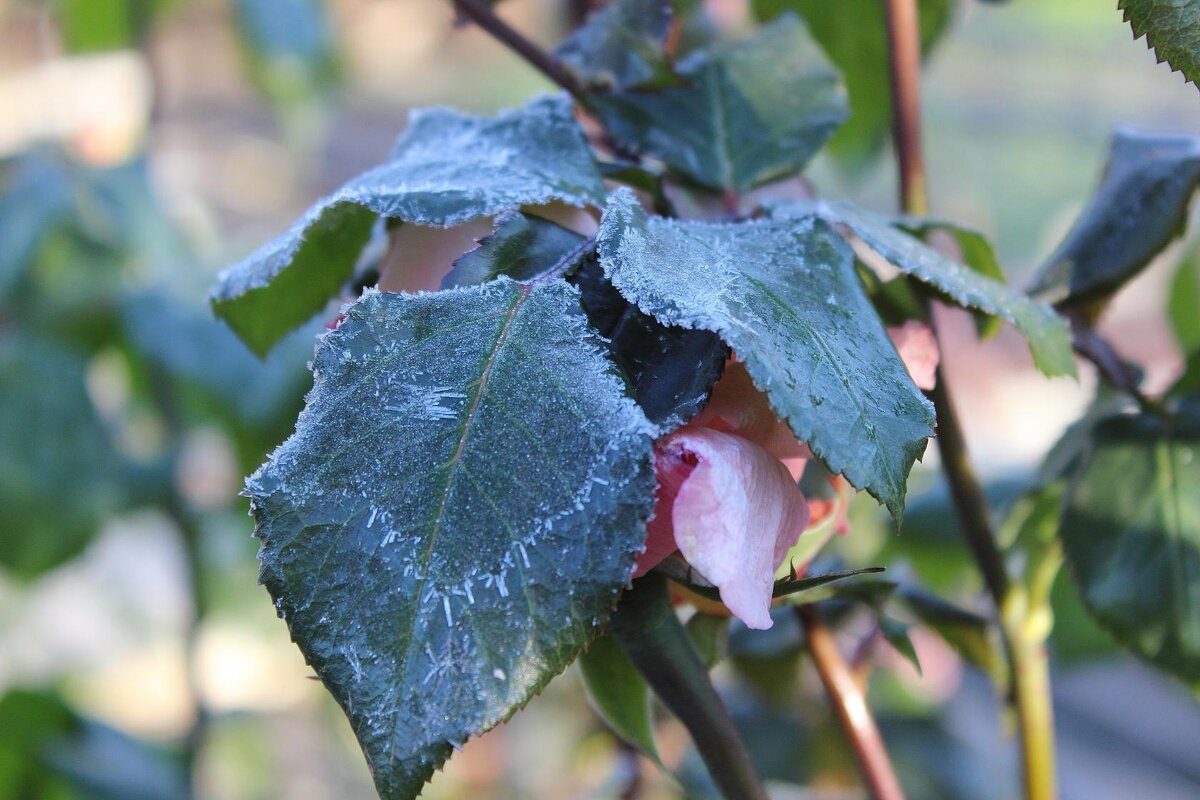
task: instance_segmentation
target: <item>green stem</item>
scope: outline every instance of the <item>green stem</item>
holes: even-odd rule
[[[999,626],[1010,673],[1012,701],[1016,708],[1021,747],[1024,797],[1028,800],[1053,800],[1057,795],[1052,700],[1045,646],[1046,631],[1027,624],[1031,613],[1038,614],[1042,609],[1031,609],[1024,589],[1013,585],[996,541],[987,500],[969,459],[965,440],[946,386],[943,371],[939,368],[931,396],[937,413],[939,450],[960,526],[999,614]],[[894,133],[900,173],[901,210],[911,214],[928,214],[929,201],[920,140],[920,48],[917,0],[886,0],[894,121]]]
[[[867,703],[863,692],[840,652],[832,634],[822,621],[815,606],[806,604],[795,607],[797,615],[805,632],[807,647],[844,732],[849,740],[860,766],[868,792],[874,800],[904,800],[905,796],[895,772],[878,727]]]
[[[655,572],[637,580],[623,595],[609,627],[610,634],[664,704],[688,729],[718,789],[727,800],[767,800],[767,795],[729,714],[712,686],[707,670],[697,654],[686,631],[676,616],[669,598],[666,579]]]

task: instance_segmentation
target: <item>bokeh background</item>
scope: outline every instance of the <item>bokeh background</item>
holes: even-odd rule
[[[372,798],[370,778],[346,722],[299,655],[261,586],[240,481],[290,430],[303,395],[316,322],[260,363],[207,312],[203,298],[215,272],[279,231],[313,200],[384,157],[412,107],[439,103],[489,113],[554,87],[479,30],[459,26],[444,0],[0,0],[0,798]],[[1021,0],[990,4],[963,1],[926,67],[926,143],[935,211],[992,237],[1012,282],[1022,285],[1059,240],[1097,182],[1109,134],[1117,126],[1200,133],[1200,94],[1135,41],[1112,0]],[[1063,577],[1056,589],[1058,624],[1052,644],[1064,798],[1200,797],[1200,706],[1187,691],[1122,655],[1084,617]],[[636,766],[642,797],[706,796],[702,776],[680,727],[664,719],[660,731],[663,758],[684,776],[678,784],[621,748],[590,710],[577,673],[571,669],[508,725],[468,745],[429,786],[430,798],[602,798],[627,792]],[[983,675],[918,626],[913,633],[923,676],[884,643],[877,646],[872,695],[912,798],[998,799],[1016,796],[1015,767],[1005,720]],[[948,315],[945,361],[980,469],[1001,505],[1028,482],[1042,455],[1094,396],[1095,378],[1047,381],[1034,370],[1015,335],[977,343],[969,320]],[[773,640],[732,636],[733,659],[717,672],[779,798],[861,798],[850,758],[791,632],[782,624]],[[970,607],[978,590],[939,485],[933,448],[916,474],[904,534],[890,534],[869,497],[854,506],[852,533],[834,544],[843,565],[890,564],[893,572]],[[1144,366],[1151,390],[1167,386],[1182,366],[1163,313],[1167,285],[1191,244],[1183,239],[1117,298],[1103,323],[1123,354]],[[892,211],[896,191],[887,149],[853,173],[824,156],[807,173],[818,191]],[[554,45],[581,11],[567,0],[504,0],[500,14],[540,43]],[[747,15],[743,3],[721,0],[711,10],[735,29]]]

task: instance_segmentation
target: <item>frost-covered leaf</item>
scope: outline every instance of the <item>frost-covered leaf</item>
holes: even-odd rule
[[[496,219],[494,232],[479,241],[479,246],[456,260],[452,270],[442,281],[442,288],[472,285],[486,282],[502,275],[520,281],[529,280],[560,265],[562,261],[576,255],[581,258],[585,255],[579,248],[586,238],[549,220],[515,211],[502,214]]]
[[[1087,608],[1096,620],[1128,649],[1196,686],[1200,686],[1200,546],[1200,417],[1194,400],[1169,422],[1143,414],[1114,417],[1096,426],[1085,462],[1067,497],[1060,530],[1068,564]]]
[[[681,426],[701,411],[723,371],[730,350],[716,333],[663,324],[625,300],[604,275],[598,261],[591,259],[572,279],[581,291],[583,305],[593,326],[608,340],[611,356],[625,374],[635,398],[649,419],[664,433]]]
[[[86,363],[81,356],[49,340],[7,331],[0,339],[0,555],[0,569],[25,577],[32,577],[64,561],[84,547],[103,521],[125,503],[125,493],[121,483],[123,464],[89,398],[84,383]]]
[[[583,133],[574,120],[569,102],[562,96],[540,97],[523,107],[491,118],[475,117],[440,108],[413,112],[407,129],[387,161],[361,175],[310,208],[290,229],[220,276],[211,298],[214,308],[256,352],[264,353],[285,333],[317,313],[350,275],[378,215],[423,225],[448,226],[529,204],[543,204],[556,200],[579,206],[603,203],[603,185]]]
[[[1001,283],[1006,281],[1005,274],[993,247],[987,237],[978,231],[946,220],[931,218],[904,217],[897,218],[896,226],[925,241],[933,234],[949,236],[957,246],[959,258],[963,264],[985,276]],[[975,321],[979,335],[983,338],[988,338],[998,333],[1004,320],[975,310]]]
[[[1190,136],[1158,135],[1118,130],[1111,143],[1108,161],[1099,187],[1061,245],[1042,268],[1031,292],[1037,297],[1056,304],[1088,303],[1113,293],[1136,274],[1173,239],[1184,232],[1189,204],[1200,180],[1200,138]]]
[[[886,504],[897,520],[902,515],[907,474],[932,434],[933,410],[909,377],[857,277],[851,251],[830,225],[815,217],[734,224],[683,222],[647,217],[627,189],[612,194],[598,233],[601,262],[614,285],[631,301],[663,323],[717,332],[745,363],[756,385],[767,393],[774,409],[829,467]]]
[[[648,422],[628,398],[579,307],[577,291],[558,278],[529,286],[503,278],[485,285],[419,295],[370,292],[347,311],[346,320],[323,340],[314,361],[315,383],[295,433],[248,483],[261,540],[262,577],[307,659],[349,716],[383,798],[413,798],[454,746],[506,719],[573,659],[606,620],[643,544],[654,486]]]
[[[947,258],[920,240],[896,228],[889,217],[843,202],[779,206],[773,212],[776,217],[816,213],[830,222],[846,225],[867,245],[899,269],[944,294],[949,300],[969,309],[981,311],[1007,320],[1023,333],[1027,340],[1036,365],[1048,376],[1076,374],[1067,324],[1053,310],[1021,293]]]
[[[587,86],[598,90],[650,89],[678,85],[683,83],[673,70],[664,46],[672,20],[672,8],[668,0],[613,0],[596,10],[582,26],[572,33],[555,51],[557,58],[580,77]]]
[[[678,62],[677,71],[690,85],[653,92],[616,92],[591,95],[590,101],[610,133],[627,147],[660,160],[698,184],[716,189],[744,190],[800,171],[847,115],[845,93],[836,72],[797,17],[789,14],[766,26],[750,39],[694,52]]]
[[[1118,0],[1118,8],[1124,10],[1124,18],[1131,25],[1135,38],[1146,36],[1148,46],[1153,48],[1160,63],[1166,61],[1172,70],[1181,72],[1186,80],[1195,84],[1200,80],[1200,0]]]
[[[829,149],[849,170],[856,171],[866,166],[885,140],[891,124],[891,100],[886,33],[885,4],[879,0],[754,0],[753,9],[760,20],[770,20],[788,10],[803,16],[813,36],[842,74],[849,96],[850,116],[829,142]],[[927,54],[949,26],[956,0],[919,0],[920,39],[923,53]]]

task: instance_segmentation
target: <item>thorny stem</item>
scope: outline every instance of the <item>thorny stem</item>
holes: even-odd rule
[[[821,620],[818,612],[812,604],[796,606],[796,613],[805,632],[807,647],[844,732],[849,740],[859,764],[870,796],[876,800],[904,800],[904,794],[889,757],[880,732],[867,703],[863,691],[843,657],[832,634]]]
[[[586,107],[585,92],[577,79],[556,59],[499,18],[483,0],[451,0],[456,10],[464,17],[470,19],[495,38],[519,55],[553,82],[568,92],[577,102]]]
[[[1057,795],[1056,786],[1052,705],[1044,632],[1033,633],[1025,624],[1030,612],[1024,590],[1011,582],[995,538],[985,494],[972,468],[966,446],[946,385],[943,372],[939,367],[931,396],[937,413],[939,450],[961,528],[997,609],[1001,636],[1010,668],[1012,700],[1016,707],[1021,746],[1024,796],[1027,800],[1053,800]],[[900,173],[900,196],[902,209],[909,214],[928,214],[929,204],[920,140],[919,76],[920,68],[919,24],[916,0],[885,0],[893,98],[894,134]]]

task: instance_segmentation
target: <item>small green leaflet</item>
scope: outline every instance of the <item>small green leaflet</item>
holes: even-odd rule
[[[884,143],[891,125],[891,93],[888,74],[885,3],[880,0],[755,0],[752,4],[756,16],[762,20],[771,20],[786,11],[796,12],[803,17],[813,36],[843,75],[849,96],[850,116],[830,141],[829,149],[849,172],[860,171],[868,165]],[[949,26],[956,0],[919,0],[920,39],[923,53],[927,53]]]
[[[771,212],[774,217],[801,216],[814,213],[831,222],[846,225],[869,247],[879,253],[898,269],[943,293],[952,301],[964,307],[1000,317],[1011,323],[1026,336],[1036,366],[1047,376],[1076,375],[1069,331],[1066,322],[1046,306],[970,268],[952,261],[924,243],[894,226],[911,227],[912,221],[897,223],[885,216],[845,202],[821,202],[778,206]]]
[[[773,408],[831,469],[885,503],[898,521],[902,515],[907,474],[933,432],[933,408],[914,385],[859,283],[850,249],[830,225],[815,217],[730,224],[683,222],[647,217],[627,188],[611,194],[598,235],[601,262],[612,283],[630,301],[665,324],[717,332],[745,363],[756,385],[767,393]]]
[[[1200,686],[1200,421],[1195,397],[1170,423],[1144,414],[1117,416],[1095,426],[1090,450],[1067,496],[1060,532],[1067,562],[1085,605],[1094,618],[1128,649],[1195,686]]]
[[[586,688],[596,710],[615,734],[662,766],[656,747],[650,701],[650,690],[647,684],[612,637],[606,635],[597,638],[580,657],[579,662]]]
[[[502,214],[496,218],[494,232],[478,241],[479,246],[463,255],[454,262],[453,268],[442,281],[442,288],[479,284],[503,275],[518,281],[530,280],[576,254],[581,261],[587,254],[579,248],[585,237],[545,219],[515,211]]]
[[[409,126],[386,162],[362,174],[313,206],[289,230],[220,275],[211,299],[214,308],[256,352],[263,354],[289,330],[311,318],[334,296],[353,269],[378,215],[420,225],[447,226],[529,204],[544,204],[555,200],[577,206],[603,203],[603,184],[590,150],[564,95],[537,98],[522,108],[490,118],[475,117],[444,109],[421,110],[411,114]]]
[[[262,544],[262,578],[303,653],[349,716],[384,800],[414,797],[454,746],[508,718],[575,658],[606,621],[644,543],[654,488],[650,443],[652,428],[625,391],[579,306],[578,291],[557,277],[528,285],[501,278],[487,284],[419,295],[370,292],[348,309],[344,323],[324,338],[314,360],[315,383],[294,434],[247,483]]]
[[[1159,62],[1166,61],[1174,71],[1180,71],[1187,81],[1197,84],[1200,79],[1200,0],[1118,0],[1118,8],[1124,10],[1124,18],[1131,25],[1135,38],[1146,37],[1148,46],[1154,49]]]
[[[1060,305],[1088,303],[1112,294],[1137,274],[1186,227],[1188,205],[1200,180],[1200,137],[1146,134],[1122,129],[1114,135],[1102,181],[1063,242],[1041,270],[1030,292],[1040,299]]]
[[[837,73],[795,15],[787,14],[760,30],[750,39],[694,52],[678,62],[677,72],[689,85],[652,92],[595,93],[588,99],[612,136],[631,149],[655,157],[698,184],[715,189],[743,190],[799,172],[848,115],[845,94]]]
[[[671,4],[666,0],[612,0],[591,14],[586,23],[571,34],[555,51],[556,57],[592,88],[600,90],[650,89],[681,85],[683,81],[674,72],[664,46],[673,16]]]

